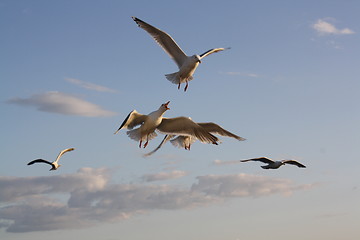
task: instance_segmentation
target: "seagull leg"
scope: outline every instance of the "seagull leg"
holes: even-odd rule
[[[141,141],[140,139],[139,148],[141,148],[142,143],[142,139]]]
[[[178,89],[180,89],[180,86],[181,82],[179,80]]]
[[[148,140],[149,135],[147,135],[146,142],[143,147],[143,148],[147,148],[146,147],[148,144],[149,138]]]
[[[186,92],[188,87],[188,81],[186,79],[186,85],[184,89],[184,92]]]

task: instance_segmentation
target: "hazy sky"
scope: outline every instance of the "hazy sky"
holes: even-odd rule
[[[360,126],[360,78],[360,1],[187,1],[96,1],[0,0],[1,151],[0,174],[0,240],[80,239],[95,240],[185,239],[230,240],[244,239],[311,240],[352,240],[360,238],[360,177]],[[189,152],[167,144],[155,154],[146,158],[142,156],[156,147],[162,139],[162,135],[151,141],[146,149],[138,149],[138,143],[128,138],[124,129],[117,135],[113,134],[131,110],[146,114],[168,101],[171,109],[165,113],[165,117],[188,116],[199,123],[211,121],[248,140],[242,142],[221,136],[222,144],[217,146],[195,142]],[[213,54],[202,60],[186,93],[167,80],[164,75],[177,71],[177,66],[146,32],[138,27],[130,16],[135,16],[169,33],[188,55],[199,54],[216,47],[232,47],[228,50]],[[306,165],[306,170],[289,165],[276,170],[263,170],[257,162],[240,163],[238,160],[264,156],[274,159],[296,159]],[[49,171],[50,166],[44,164],[26,165],[29,161],[39,158],[54,160],[61,149],[74,147],[75,151],[64,154],[58,171]]]

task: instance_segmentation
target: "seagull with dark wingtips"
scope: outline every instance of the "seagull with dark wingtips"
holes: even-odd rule
[[[302,164],[295,160],[288,160],[274,161],[265,157],[260,157],[262,158],[256,158],[244,160],[240,160],[241,162],[256,161],[262,162],[267,164],[269,165],[261,166],[264,169],[277,169],[283,165],[288,164],[294,165],[299,167],[300,168],[306,168],[306,166]]]
[[[186,150],[190,150],[191,144],[192,144],[197,140],[198,140],[202,141],[196,137],[197,136],[182,134],[184,133],[179,133],[181,134],[170,134],[166,135],[162,141],[157,148],[156,148],[152,151],[144,155],[145,156],[149,156],[151,155],[161,148],[165,143],[169,141],[171,142],[173,146],[180,148],[184,148]],[[247,140],[244,138],[236,135],[226,130],[217,124],[211,122],[208,122],[204,123],[197,123],[197,124],[208,132],[212,134],[234,138],[240,141],[242,141]]]
[[[62,165],[58,164],[59,159],[63,156],[61,155],[66,154],[64,153],[72,151],[75,149],[73,148],[67,148],[69,149],[65,149],[60,152],[57,157],[55,161],[51,162],[48,161],[43,159],[37,159],[32,161],[27,164],[28,165],[33,165],[35,163],[45,163],[50,165],[53,167],[49,171],[56,170]]]
[[[157,135],[155,131],[162,121],[163,115],[166,111],[170,109],[168,106],[170,102],[170,101],[161,105],[158,110],[154,111],[147,115],[138,113],[136,110],[134,110],[128,114],[128,115],[116,132],[113,134],[117,134],[121,129],[125,128],[130,129],[126,134],[132,139],[139,142],[139,147],[141,148],[142,143],[145,139],[146,141],[143,147],[145,148],[148,144],[149,140],[154,139]],[[133,128],[139,125],[142,125],[138,128],[134,129]]]
[[[148,32],[151,36],[176,63],[180,71],[173,73],[165,75],[167,79],[173,83],[178,85],[178,90],[181,83],[186,83],[184,90],[185,92],[188,87],[188,82],[192,80],[194,72],[203,58],[213,53],[219,52],[231,48],[214,48],[207,51],[200,55],[187,56],[170,35],[163,31],[135,17],[131,17],[138,25],[141,28]]]

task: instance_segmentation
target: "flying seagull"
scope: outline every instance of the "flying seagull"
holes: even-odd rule
[[[262,158],[256,158],[244,160],[239,160],[242,162],[255,161],[259,161],[267,164],[269,165],[261,166],[264,169],[277,169],[283,165],[288,164],[296,165],[297,166],[300,168],[306,168],[306,166],[300,163],[295,160],[288,160],[274,161],[265,157],[260,157]]]
[[[148,32],[151,36],[176,63],[180,71],[173,73],[165,75],[168,80],[175,84],[178,84],[178,90],[181,83],[186,83],[184,90],[185,92],[188,87],[188,82],[192,80],[194,71],[195,71],[202,59],[211,54],[214,53],[225,50],[231,48],[214,48],[207,51],[202,54],[198,55],[187,56],[170,35],[163,31],[135,17],[131,17],[138,25],[141,28]]]
[[[147,115],[141,114],[135,110],[131,111],[118,129],[114,134],[117,134],[121,129],[125,128],[130,129],[126,134],[132,139],[139,142],[139,147],[141,148],[142,143],[145,139],[146,141],[143,147],[145,148],[148,144],[149,140],[154,139],[157,135],[155,131],[162,121],[165,111],[169,110],[168,106],[170,101],[160,105],[159,110],[154,111]],[[142,125],[138,128],[134,129],[133,128],[139,125]]]
[[[46,160],[42,159],[37,159],[32,161],[27,164],[27,165],[31,165],[35,163],[45,163],[50,165],[53,167],[49,171],[56,170],[61,166],[58,162],[62,155],[66,153],[67,152],[72,151],[75,149],[73,148],[67,148],[69,149],[65,149],[60,152],[57,157],[55,161],[54,162],[50,162]]]
[[[152,151],[144,155],[145,156],[149,156],[151,155],[161,148],[164,144],[170,140],[171,143],[176,147],[183,148],[186,150],[190,150],[191,144],[192,144],[198,139],[194,136],[188,135],[179,135],[169,134],[164,137],[164,138],[157,148],[156,148]],[[203,128],[207,131],[212,134],[216,134],[222,136],[231,137],[236,139],[240,141],[243,141],[247,139],[238,136],[224,129],[220,126],[217,124],[210,122],[206,122],[208,123],[198,123],[196,124]]]

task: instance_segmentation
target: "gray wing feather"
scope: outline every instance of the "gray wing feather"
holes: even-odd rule
[[[201,141],[202,142],[217,144],[218,138],[207,131],[207,130],[196,123],[189,118],[185,117],[179,117],[175,118],[163,118],[163,119],[160,125],[159,125],[157,129],[161,132],[174,135],[180,135],[191,136],[195,137]]]
[[[199,54],[200,58],[200,59],[204,58],[209,55],[213,53],[214,53],[225,50],[229,49],[231,48],[213,48],[215,49],[211,49],[207,51],[200,55]]]
[[[241,160],[241,162],[256,161],[258,161],[269,164],[274,163],[274,161],[270,159],[263,157],[259,158],[256,158],[244,160]]]
[[[179,69],[187,58],[186,54],[183,51],[177,44],[173,38],[165,32],[135,17],[131,17],[138,25],[141,28],[148,32],[152,37],[163,49],[176,63],[178,65]]]
[[[197,123],[208,131],[212,133],[217,134],[223,136],[231,137],[236,139],[240,141],[242,141],[246,140],[246,139],[236,135],[224,129],[218,125],[214,123],[210,122],[206,123]]]
[[[115,134],[121,130],[123,128],[131,129],[138,125],[143,124],[147,117],[147,115],[144,115],[139,113],[135,110],[131,111],[122,123],[118,129],[114,134]]]
[[[294,160],[284,160],[283,163],[288,164],[296,165],[297,166],[301,168],[306,168],[306,166]]]

